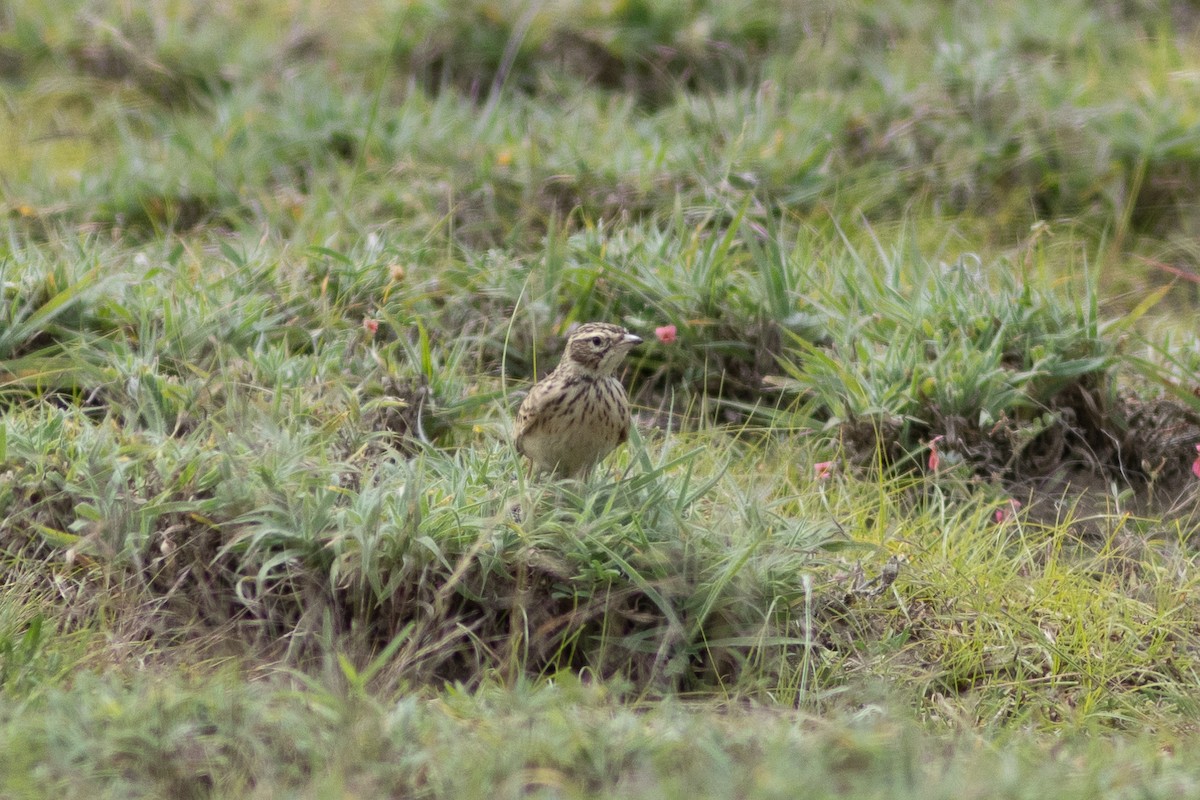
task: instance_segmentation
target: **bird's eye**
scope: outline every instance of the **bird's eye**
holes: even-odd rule
[[[602,344],[602,338],[599,336],[594,336],[591,340],[591,344],[595,347],[600,347]]]

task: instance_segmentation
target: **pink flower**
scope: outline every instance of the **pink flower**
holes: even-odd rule
[[[1192,465],[1192,472],[1200,479],[1200,457],[1199,455]],[[1196,447],[1197,452],[1200,453],[1200,444],[1198,444],[1194,447]]]
[[[939,435],[930,440],[928,444],[930,452],[928,459],[928,469],[933,472],[937,472],[940,462],[940,456],[937,447],[937,443],[942,440],[945,436]]]
[[[1009,519],[1020,509],[1022,505],[1021,501],[1011,497],[1008,501],[1008,506],[997,508],[994,513],[994,519],[997,524],[1001,523]]]
[[[379,323],[377,320],[370,318],[364,318],[362,324],[364,329],[369,337],[373,337],[378,331]]]
[[[655,334],[658,340],[664,344],[671,344],[677,339],[677,329],[675,325],[666,325],[655,328]]]
[[[835,461],[825,461],[816,463],[813,465],[815,475],[818,480],[825,480],[831,477],[832,471],[835,465]]]

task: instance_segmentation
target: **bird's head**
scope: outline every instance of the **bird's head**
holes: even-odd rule
[[[568,366],[574,371],[599,377],[605,377],[613,374],[626,354],[644,340],[620,326],[606,323],[591,322],[580,325],[570,333],[563,358],[563,364]]]

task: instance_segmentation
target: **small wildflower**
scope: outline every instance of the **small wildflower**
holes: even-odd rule
[[[363,327],[369,337],[373,337],[378,331],[379,323],[377,320],[368,317],[363,319]]]
[[[1014,498],[1010,498],[1007,505],[996,509],[994,513],[994,519],[997,524],[1002,523],[1011,518],[1022,506],[1022,502]]]
[[[1200,457],[1199,455],[1192,465],[1192,470],[1193,474],[1200,478]],[[1200,453],[1200,443],[1195,446],[1198,453]]]
[[[942,440],[945,436],[939,435],[930,440],[928,444],[930,452],[927,463],[929,471],[933,472],[937,472],[940,462],[940,456],[937,447],[937,443]]]
[[[813,464],[815,476],[818,480],[825,480],[831,477],[832,471],[835,465],[835,461],[824,461]]]
[[[655,328],[655,334],[658,340],[664,344],[671,344],[677,339],[677,329],[675,325],[666,325]]]

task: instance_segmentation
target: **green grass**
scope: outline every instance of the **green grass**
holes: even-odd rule
[[[0,749],[18,740],[22,747],[0,769],[11,795],[40,796],[48,784],[67,792],[92,791],[98,783],[111,787],[105,796],[255,796],[297,792],[305,796],[402,794],[479,797],[683,797],[697,793],[716,798],[789,796],[802,784],[816,797],[875,795],[914,797],[999,796],[1011,797],[1125,795],[1169,797],[1195,789],[1196,766],[1169,754],[1172,739],[1153,733],[1134,743],[1111,737],[1075,738],[1050,744],[1028,735],[990,741],[966,734],[947,739],[932,737],[917,724],[889,719],[889,702],[881,696],[844,720],[768,709],[697,708],[675,701],[644,707],[617,705],[609,694],[568,677],[552,685],[466,693],[452,689],[435,698],[411,696],[385,702],[356,692],[274,682],[252,686],[222,673],[201,686],[185,680],[141,677],[128,684],[88,677],[75,692],[51,692],[38,713],[0,716]]]
[[[0,796],[722,797],[845,796],[1179,797],[1195,790],[1197,525],[1196,175],[1200,159],[1189,14],[1154,3],[850,4],[573,3],[365,4],[352,15],[298,3],[43,3],[0,8],[0,666]],[[635,405],[635,434],[587,484],[529,480],[507,434],[519,393],[552,365],[572,322],[617,320],[646,336],[623,376]],[[666,323],[679,329],[671,345],[650,335]]]

